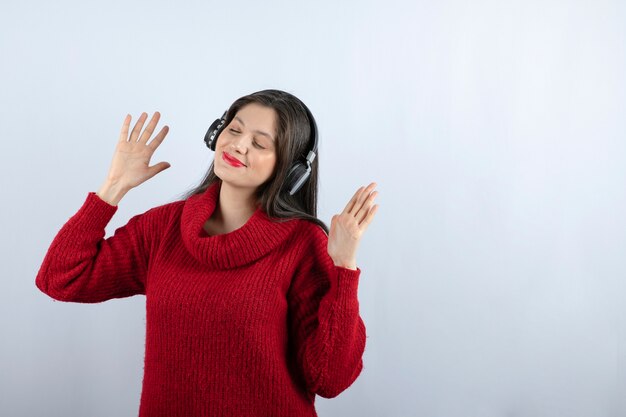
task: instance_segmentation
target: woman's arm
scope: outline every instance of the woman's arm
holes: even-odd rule
[[[326,398],[333,398],[350,386],[359,375],[363,366],[362,357],[365,348],[366,330],[359,313],[359,305],[357,294],[360,269],[354,270],[336,266],[328,255],[326,245],[327,238],[320,227],[315,227],[314,245],[307,263],[301,267],[292,282],[288,297],[291,336],[294,346],[298,367],[305,381],[308,391]]]
[[[105,227],[117,210],[117,206],[110,205],[92,192],[88,194],[84,203],[77,213],[69,219],[56,235],[46,254],[36,278],[36,286],[43,292],[56,300],[91,303],[145,293],[145,282],[148,264],[148,239],[144,224],[150,212],[131,218],[126,225],[117,229],[112,237],[105,239]]]
[[[36,279],[36,285],[40,290],[54,298],[62,301],[95,302],[144,293],[148,261],[147,231],[143,225],[150,212],[134,217],[124,226],[116,230],[115,235],[105,240],[105,227],[117,209],[117,204],[128,191],[144,182],[170,166],[166,161],[149,167],[150,159],[169,131],[167,125],[150,141],[160,117],[160,113],[156,112],[142,133],[147,114],[143,112],[129,135],[131,115],[125,117],[106,180],[97,193],[90,193],[80,210],[63,226],[54,239],[45,257]]]
[[[289,304],[292,336],[296,345],[296,358],[309,391],[327,398],[335,397],[353,383],[363,369],[362,356],[365,348],[366,332],[364,324],[359,314],[357,291],[360,272],[356,262],[356,253],[363,234],[373,219],[379,207],[374,204],[376,182],[365,187],[360,187],[340,214],[333,216],[329,236],[325,235],[320,228],[315,227],[313,231],[302,235],[312,236],[313,248],[304,252],[313,255],[307,258],[309,263],[303,267],[292,282],[289,295]]]

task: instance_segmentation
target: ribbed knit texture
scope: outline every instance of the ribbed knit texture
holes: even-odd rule
[[[208,237],[202,226],[216,208],[220,185],[219,181],[202,194],[154,208],[132,218],[105,240],[105,228],[117,209],[90,192],[81,208],[65,224],[54,238],[36,278],[37,287],[52,298],[63,301],[91,303],[140,294],[146,294],[146,341],[144,374],[139,411],[139,417],[244,416],[249,417],[316,416],[314,405],[315,394],[331,399],[349,387],[361,372],[366,333],[359,311],[357,291],[360,272],[335,266],[327,252],[327,236],[319,226],[305,220],[273,221],[259,208],[241,229],[225,234]]]

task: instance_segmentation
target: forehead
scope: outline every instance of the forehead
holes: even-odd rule
[[[247,129],[253,130],[257,130],[268,133],[274,137],[276,133],[276,124],[277,114],[273,108],[256,103],[249,103],[238,110],[235,116],[235,120],[243,123]]]

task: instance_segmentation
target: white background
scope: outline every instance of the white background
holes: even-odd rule
[[[368,335],[363,374],[348,390],[333,400],[317,399],[319,416],[537,417],[626,415],[626,29],[626,3],[619,1],[320,1],[310,2],[276,1],[175,2],[169,1],[37,1],[3,1],[0,5],[0,240],[0,414],[4,416],[133,416],[137,414],[143,368],[145,297],[134,297],[93,305],[54,302],[35,287],[34,278],[56,232],[104,180],[125,114],[160,111],[171,131],[152,162],[167,161],[173,166],[125,196],[107,230],[109,234],[135,214],[173,200],[199,182],[213,157],[201,140],[209,124],[239,96],[266,88],[286,89],[310,106],[320,126],[320,217],[327,223],[361,184],[378,181],[380,211],[364,237],[358,259],[362,274],[359,297]]]

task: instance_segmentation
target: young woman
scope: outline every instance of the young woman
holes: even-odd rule
[[[124,194],[170,166],[165,161],[149,167],[150,158],[168,133],[167,125],[149,142],[161,115],[157,111],[142,132],[148,114],[142,113],[129,136],[130,114],[125,118],[107,179],[97,193],[90,192],[79,211],[64,224],[51,244],[36,279],[37,288],[56,300],[91,303],[140,294],[146,295],[146,339],[144,373],[139,416],[315,416],[314,396],[334,397],[350,386],[361,372],[366,333],[359,311],[357,289],[360,273],[355,256],[362,235],[377,212],[375,183],[359,188],[340,214],[333,216],[328,235],[326,227],[316,216],[318,162],[316,121],[303,103],[291,94],[277,90],[265,90],[239,98],[207,134],[207,143],[215,152],[215,158],[200,186],[181,200],[156,207],[134,217],[105,240],[105,229]]]

